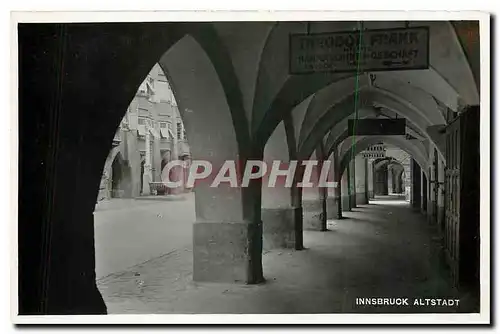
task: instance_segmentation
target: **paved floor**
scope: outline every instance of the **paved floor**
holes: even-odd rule
[[[137,264],[168,253],[173,251],[192,248],[192,225],[195,220],[194,193],[186,194],[186,200],[182,201],[139,200],[129,199],[115,199],[99,203],[94,213],[96,261],[96,273],[98,279],[110,274],[125,270]]]
[[[98,284],[110,313],[282,313],[315,313],[428,312],[434,313],[445,312],[470,311],[466,300],[462,297],[458,307],[414,305],[415,299],[425,304],[425,298],[453,299],[458,298],[458,293],[450,286],[440,253],[440,247],[434,229],[430,227],[421,214],[411,211],[406,202],[392,198],[377,200],[345,213],[346,220],[329,221],[327,232],[304,231],[304,243],[307,249],[302,251],[282,250],[263,253],[263,264],[266,283],[258,285],[249,285],[198,283],[192,281],[192,253],[190,247],[180,247],[167,254],[98,280]],[[409,306],[366,306],[356,305],[356,298],[367,298],[371,297],[391,297],[408,298]],[[117,234],[120,226],[113,226]]]

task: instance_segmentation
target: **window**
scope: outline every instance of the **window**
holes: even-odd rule
[[[145,119],[143,118],[138,118],[138,124],[141,125],[145,125]]]
[[[171,98],[171,96],[169,92],[169,89],[168,82],[160,80],[156,82],[157,84],[157,88],[156,90],[157,96],[160,102],[170,102]]]
[[[154,95],[154,90],[152,82],[151,83],[147,83],[146,86],[146,92],[148,96]]]
[[[162,139],[170,140],[174,139],[174,136],[172,132],[172,126],[170,122],[161,122],[160,125],[160,132]]]
[[[177,123],[177,130],[176,128],[177,135],[177,139],[180,140],[182,139],[182,124],[179,120]]]
[[[139,95],[140,94],[144,94],[146,91],[147,90],[146,85],[146,81],[142,82],[138,90]]]

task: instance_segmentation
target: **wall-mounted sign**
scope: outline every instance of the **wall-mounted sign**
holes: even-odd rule
[[[386,157],[386,154],[385,145],[381,144],[379,145],[373,145],[368,148],[362,152],[361,153],[362,157],[365,158],[382,158]]]
[[[348,136],[359,135],[383,135],[381,136],[390,135],[406,135],[406,119],[402,118],[396,119],[348,119]]]
[[[377,145],[373,145],[366,149],[365,151],[368,152],[385,152],[385,145],[381,144]]]
[[[362,157],[365,158],[375,158],[373,159],[380,158],[384,158],[386,157],[385,152],[362,152]]]
[[[356,31],[306,34],[290,34],[289,51],[289,73],[294,74],[307,74],[319,72],[356,72],[401,70],[416,69],[429,69],[429,27],[413,27],[409,28],[383,29]]]

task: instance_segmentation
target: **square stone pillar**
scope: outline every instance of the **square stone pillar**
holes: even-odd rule
[[[195,199],[196,221],[193,225],[193,277],[194,281],[255,284],[263,281],[262,262],[262,228],[260,201],[261,184],[259,180],[252,180],[248,187],[236,188],[224,183],[216,187],[210,187],[209,183],[203,182],[198,183],[195,189]]]
[[[336,213],[334,218],[337,219],[342,219],[342,195],[341,180],[339,176],[337,174],[337,186],[335,190],[336,208]]]
[[[367,188],[367,184],[366,179],[367,179],[366,170],[366,164],[365,159],[361,155],[357,155],[354,160],[355,168],[355,197],[356,205],[362,205],[368,203]]]
[[[349,176],[348,177],[349,172],[348,167],[343,174],[341,178],[340,187],[341,185],[341,205],[342,211],[351,211],[351,205],[349,195],[349,180],[348,182]]]
[[[294,198],[298,196],[298,191],[296,187],[288,188],[279,186],[272,188],[263,185],[262,190],[262,196],[261,219],[263,223],[263,228],[264,248],[267,250],[278,248],[294,248],[298,250],[303,249],[302,238],[303,223],[302,208],[300,198]]]
[[[349,205],[350,209],[355,208],[356,206],[356,175],[355,158],[349,162],[347,170],[348,174],[348,187]]]
[[[411,166],[412,185],[411,186],[411,200],[412,208],[419,210],[420,210],[421,204],[421,171],[420,167],[414,159],[412,159]]]
[[[303,217],[304,229],[311,230],[322,231],[326,231],[327,227],[326,210],[327,210],[325,198],[319,198],[317,199],[303,199],[302,203],[303,209]]]
[[[302,197],[303,217],[304,229],[320,231],[327,231],[327,206],[328,188],[324,187],[321,187],[319,182],[323,165],[322,151],[321,153],[318,149],[310,158],[318,160],[317,168],[314,168],[312,172],[311,181],[313,185],[312,187],[306,187],[302,188]]]
[[[337,219],[339,218],[338,213],[338,200],[336,196],[334,195],[332,196],[328,196],[328,199],[327,197],[326,201],[327,219]]]
[[[286,208],[262,208],[261,212],[263,224],[263,250],[269,250],[283,248],[292,248],[300,251],[303,247],[302,242],[302,207],[288,207]]]
[[[388,194],[390,194],[394,193],[393,184],[393,169],[391,165],[390,164],[387,168],[387,173],[388,177],[387,180],[387,184]]]
[[[302,209],[300,197],[300,193],[296,185],[296,181],[295,177],[301,169],[303,165],[297,165],[294,170],[290,163],[290,150],[288,146],[286,130],[283,121],[279,124],[267,142],[264,151],[264,160],[270,170],[276,160],[285,166],[279,166],[283,173],[277,173],[282,176],[273,181],[274,186],[269,185],[270,172],[263,178],[262,189],[261,217],[263,224],[263,246],[265,250],[281,248],[293,248],[297,250],[303,249],[303,235]],[[291,187],[285,183],[291,178],[294,182]]]
[[[261,263],[256,263],[252,260],[260,258],[253,253],[261,253],[262,249],[262,223],[236,222],[196,222],[193,226],[193,280],[197,281],[220,282],[249,283],[258,283],[263,280]]]
[[[429,168],[429,184],[428,191],[429,197],[427,207],[427,219],[428,223],[432,225],[436,223],[433,220],[435,213],[436,199],[435,192],[435,188],[437,185],[433,168]]]
[[[425,215],[427,210],[428,204],[428,183],[427,178],[422,169],[421,172],[421,212]]]
[[[337,219],[341,218],[341,210],[339,217],[338,202],[340,199],[339,193],[340,187],[340,183],[337,176],[337,171],[339,168],[338,163],[337,152],[335,149],[329,158],[330,164],[330,168],[328,176],[328,181],[333,181],[337,183],[335,187],[327,187],[327,197],[326,201],[327,201],[326,205],[327,209],[327,219]]]
[[[374,197],[374,169],[373,162],[371,159],[367,159],[367,171],[368,177],[367,181],[368,189],[368,197],[369,199],[373,199]]]

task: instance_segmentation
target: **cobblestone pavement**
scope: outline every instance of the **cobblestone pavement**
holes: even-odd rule
[[[410,210],[406,202],[378,201],[345,213],[346,219],[329,222],[327,232],[304,231],[304,242],[307,249],[302,251],[286,250],[271,251],[263,254],[263,264],[266,283],[258,285],[245,285],[210,283],[197,283],[192,281],[192,252],[190,248],[178,249],[122,272],[113,274],[98,281],[98,286],[108,307],[108,313],[251,313],[332,313],[347,312],[351,313],[394,312],[446,312],[469,311],[467,298],[461,296],[460,307],[430,307],[413,305],[414,298],[459,298],[457,291],[450,286],[446,270],[443,265],[435,229],[429,226],[422,215]],[[408,297],[410,305],[405,307],[383,306],[355,306],[355,299],[364,297]]]
[[[182,201],[139,200],[129,199],[115,199],[105,202],[101,202],[94,213],[96,261],[96,276],[100,278],[116,272],[122,271],[135,265],[173,251],[192,248],[192,225],[195,220],[194,194],[186,194],[186,200]]]

